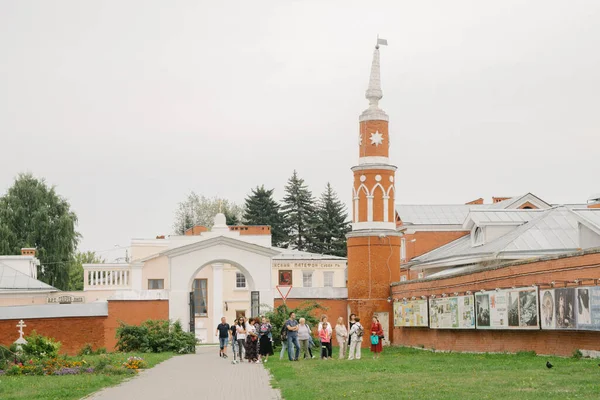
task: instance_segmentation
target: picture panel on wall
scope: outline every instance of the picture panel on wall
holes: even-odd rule
[[[475,311],[474,298],[471,294],[464,296],[453,296],[453,297],[430,299],[429,303],[430,305],[429,312],[430,324],[430,328],[435,329],[475,329]]]
[[[538,289],[530,287],[482,292],[475,294],[477,329],[539,329],[538,302]]]
[[[592,286],[587,287],[548,289],[540,291],[541,305],[541,309],[542,329],[571,330],[591,330],[600,331],[600,287]]]
[[[429,322],[428,311],[429,308],[427,300],[407,300],[409,301],[394,302],[394,326],[403,327],[427,327]]]

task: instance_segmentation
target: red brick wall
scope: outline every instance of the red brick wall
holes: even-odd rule
[[[117,342],[116,335],[116,330],[121,322],[132,325],[138,325],[145,321],[150,319],[155,320],[160,319],[169,320],[169,304],[168,300],[139,300],[134,301],[126,300],[110,300],[108,303],[108,316],[105,322],[104,327],[105,345],[109,351],[113,351]]]
[[[60,352],[65,354],[74,355],[87,343],[91,344],[94,349],[105,347],[104,324],[108,317],[97,316],[95,317],[76,317],[54,318],[28,319],[24,321],[26,327],[24,328],[25,336],[30,334],[34,330],[41,335],[53,338],[62,343]],[[0,343],[8,347],[19,337],[17,325],[20,320],[0,320]]]
[[[460,276],[422,282],[404,282],[391,287],[394,299],[436,295],[447,293],[495,289],[502,288],[547,284],[553,281],[572,281],[576,279],[600,277],[600,252],[591,252],[531,262],[521,262],[502,267]],[[443,350],[487,352],[492,351],[505,351],[512,352],[524,350],[532,350],[542,354],[571,355],[575,349],[600,350],[600,332],[539,331],[483,330],[445,330],[422,328],[394,328],[393,343],[398,345],[421,346]],[[593,284],[593,281],[587,281],[583,284]]]
[[[419,256],[467,235],[470,232],[462,231],[419,231],[412,234],[406,234],[404,235],[406,246],[406,262],[410,261],[413,258]],[[409,279],[416,279],[416,275],[414,278],[410,275]],[[415,242],[410,242],[415,238]]]

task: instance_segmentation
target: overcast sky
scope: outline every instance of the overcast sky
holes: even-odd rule
[[[368,106],[364,96],[377,33],[390,43],[381,50],[383,99],[380,104],[390,116],[391,158],[397,166],[397,203],[462,203],[481,197],[520,195],[530,191],[551,203],[584,203],[593,192],[600,192],[600,0],[411,1],[287,0],[265,1],[52,1],[0,0],[0,194],[4,194],[18,173],[28,171],[54,185],[78,214],[83,250],[96,250],[109,259],[115,254],[104,250],[128,244],[130,239],[170,233],[177,204],[190,191],[242,202],[251,188],[263,184],[283,197],[283,187],[295,168],[317,195],[329,180],[344,201],[350,206],[352,174],[349,168],[357,163],[358,115]]]

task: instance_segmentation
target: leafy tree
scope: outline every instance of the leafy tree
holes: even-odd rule
[[[317,206],[317,215],[318,217],[314,232],[314,240],[310,248],[313,252],[344,257],[347,255],[346,236],[350,229],[346,207],[339,199],[329,182],[325,189],[321,196]]]
[[[38,274],[39,279],[51,285],[60,289],[67,287],[69,279],[68,265],[75,252],[80,235],[75,229],[77,222],[77,215],[71,210],[68,201],[57,194],[54,187],[49,187],[43,179],[38,179],[29,174],[20,174],[4,196],[0,198],[0,254],[20,254],[20,249],[24,247],[33,247],[37,249],[37,256],[40,260],[42,267]]]
[[[92,251],[85,252],[77,252],[69,264],[69,279],[68,284],[65,290],[72,291],[79,291],[83,290],[84,284],[84,273],[83,264],[92,264],[105,263],[104,259],[96,255],[96,253]]]
[[[285,322],[289,318],[289,314],[293,311],[296,315],[296,319],[305,318],[308,325],[313,329],[317,328],[321,316],[328,308],[314,301],[305,301],[296,308],[289,308],[285,303],[265,313],[265,315],[269,320],[273,328],[272,332],[274,341],[281,344],[280,333]],[[332,320],[330,317],[329,321],[331,324]]]
[[[179,203],[175,216],[174,229],[176,234],[184,234],[186,230],[197,225],[201,225],[211,229],[214,222],[214,218],[217,213],[222,212],[226,215],[227,225],[239,225],[243,211],[242,207],[226,199],[216,197],[210,198],[191,192],[184,201]]]
[[[273,246],[282,246],[286,241],[286,237],[284,223],[284,218],[280,210],[281,206],[273,197],[274,189],[266,190],[263,185],[252,190],[251,194],[245,199],[245,204],[243,218],[244,223],[248,225],[267,225],[271,226],[272,242]]]
[[[307,250],[310,247],[313,240],[313,232],[316,224],[315,199],[305,184],[303,179],[299,178],[295,169],[285,188],[285,195],[282,210],[284,217],[284,224],[286,233],[289,238],[288,245],[292,248],[303,251]]]

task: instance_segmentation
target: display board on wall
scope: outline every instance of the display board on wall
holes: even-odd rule
[[[427,300],[409,300],[407,301],[394,302],[394,326],[405,327],[428,327],[428,304]]]
[[[477,329],[539,329],[538,304],[538,288],[526,287],[524,288],[517,288],[494,291],[480,292],[475,295],[476,317],[476,325]]]
[[[600,331],[600,287],[593,287],[578,287],[540,290],[541,316],[541,323],[542,329],[555,330],[593,330]]]
[[[430,328],[437,329],[475,329],[475,318],[474,295],[466,295],[464,296],[457,296],[451,297],[430,299],[429,304],[429,308]]]

